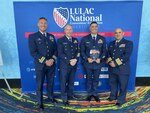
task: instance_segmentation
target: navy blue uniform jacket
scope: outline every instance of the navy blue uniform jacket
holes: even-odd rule
[[[91,34],[88,35],[82,38],[80,45],[82,59],[84,67],[94,69],[100,69],[102,65],[103,60],[104,61],[106,54],[106,42],[104,37],[97,34],[96,40],[94,43],[91,35]],[[90,50],[92,50],[95,45],[95,49],[96,49],[100,51],[99,59],[100,57],[101,63],[98,64],[94,62],[92,63],[88,63],[88,60],[86,59],[90,58]]]
[[[35,66],[36,69],[41,70],[42,70],[43,66],[44,67],[46,60],[51,59],[51,58],[55,60],[56,60],[57,52],[57,47],[55,39],[53,35],[48,33],[47,32],[47,36],[46,37],[41,34],[40,32],[36,32],[36,33],[29,35],[29,39],[28,44],[29,42],[29,48],[31,56],[34,58]],[[46,67],[49,68],[51,67]]]
[[[113,68],[109,66],[109,71],[110,73],[119,74],[125,74],[129,75],[130,73],[130,58],[133,48],[133,42],[131,41],[129,41],[123,38],[124,39],[121,39],[119,43],[118,43],[116,47],[115,42],[116,42],[115,40],[111,42],[110,43],[108,49],[108,63],[113,60],[115,63],[116,67],[114,68]]]
[[[71,43],[65,35],[64,37],[63,37],[59,39],[58,39],[57,43],[58,55],[60,62],[60,68],[67,68],[71,67],[72,68],[77,66],[77,63],[75,66],[71,66],[70,64],[70,60],[73,59],[77,59],[78,62],[80,55],[79,51],[80,52],[79,48],[78,41],[77,39],[72,37],[72,41]]]

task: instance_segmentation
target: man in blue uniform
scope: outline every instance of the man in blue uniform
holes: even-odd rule
[[[115,40],[111,42],[110,43],[108,50],[108,54],[109,74],[110,89],[111,91],[110,97],[108,99],[109,101],[116,100],[117,100],[116,106],[120,106],[126,102],[126,98],[127,88],[130,72],[130,58],[133,48],[133,44],[132,42],[125,39],[124,38],[124,33],[122,29],[121,28],[117,28],[115,31],[114,35],[116,40]],[[119,95],[118,92],[118,85],[119,87]]]
[[[57,43],[58,51],[58,57],[60,61],[60,76],[61,92],[61,97],[65,106],[68,105],[69,105],[68,99],[73,99],[74,80],[77,67],[77,61],[79,60],[80,52],[79,54],[78,40],[76,38],[72,37],[73,30],[71,25],[69,24],[67,24],[64,29],[65,35],[65,36],[59,39],[58,39]]]
[[[47,81],[47,91],[48,97],[51,102],[56,102],[56,101],[53,97],[53,84],[55,68],[55,64],[57,51],[55,39],[53,35],[46,32],[46,30],[48,26],[47,19],[44,17],[40,17],[38,23],[39,31],[35,33],[30,35],[29,38],[29,48],[31,56],[34,58],[35,67],[36,75],[36,90],[38,103],[38,107],[41,109],[44,109],[43,104],[43,85],[45,77],[46,75]]]
[[[98,95],[97,92],[99,80],[99,76],[101,71],[101,67],[105,58],[106,52],[106,42],[104,37],[99,35],[98,32],[98,26],[97,22],[92,22],[90,25],[90,29],[91,33],[88,35],[82,38],[80,47],[81,51],[81,55],[83,59],[83,65],[85,69],[87,82],[87,90],[88,94],[87,101],[91,101],[91,100],[94,96],[95,101],[99,102],[100,100]]]

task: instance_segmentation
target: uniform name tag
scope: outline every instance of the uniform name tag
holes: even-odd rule
[[[36,40],[41,41],[41,39],[39,38]]]

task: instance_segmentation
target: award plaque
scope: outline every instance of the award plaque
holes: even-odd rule
[[[93,49],[91,50],[90,51],[90,56],[94,62],[95,62],[98,57],[99,59],[100,51],[99,50]]]

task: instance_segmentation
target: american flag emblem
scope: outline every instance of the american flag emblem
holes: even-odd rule
[[[54,8],[53,15],[55,21],[59,27],[63,28],[67,23],[69,16],[69,12],[67,8],[64,8],[60,7],[58,8]]]

